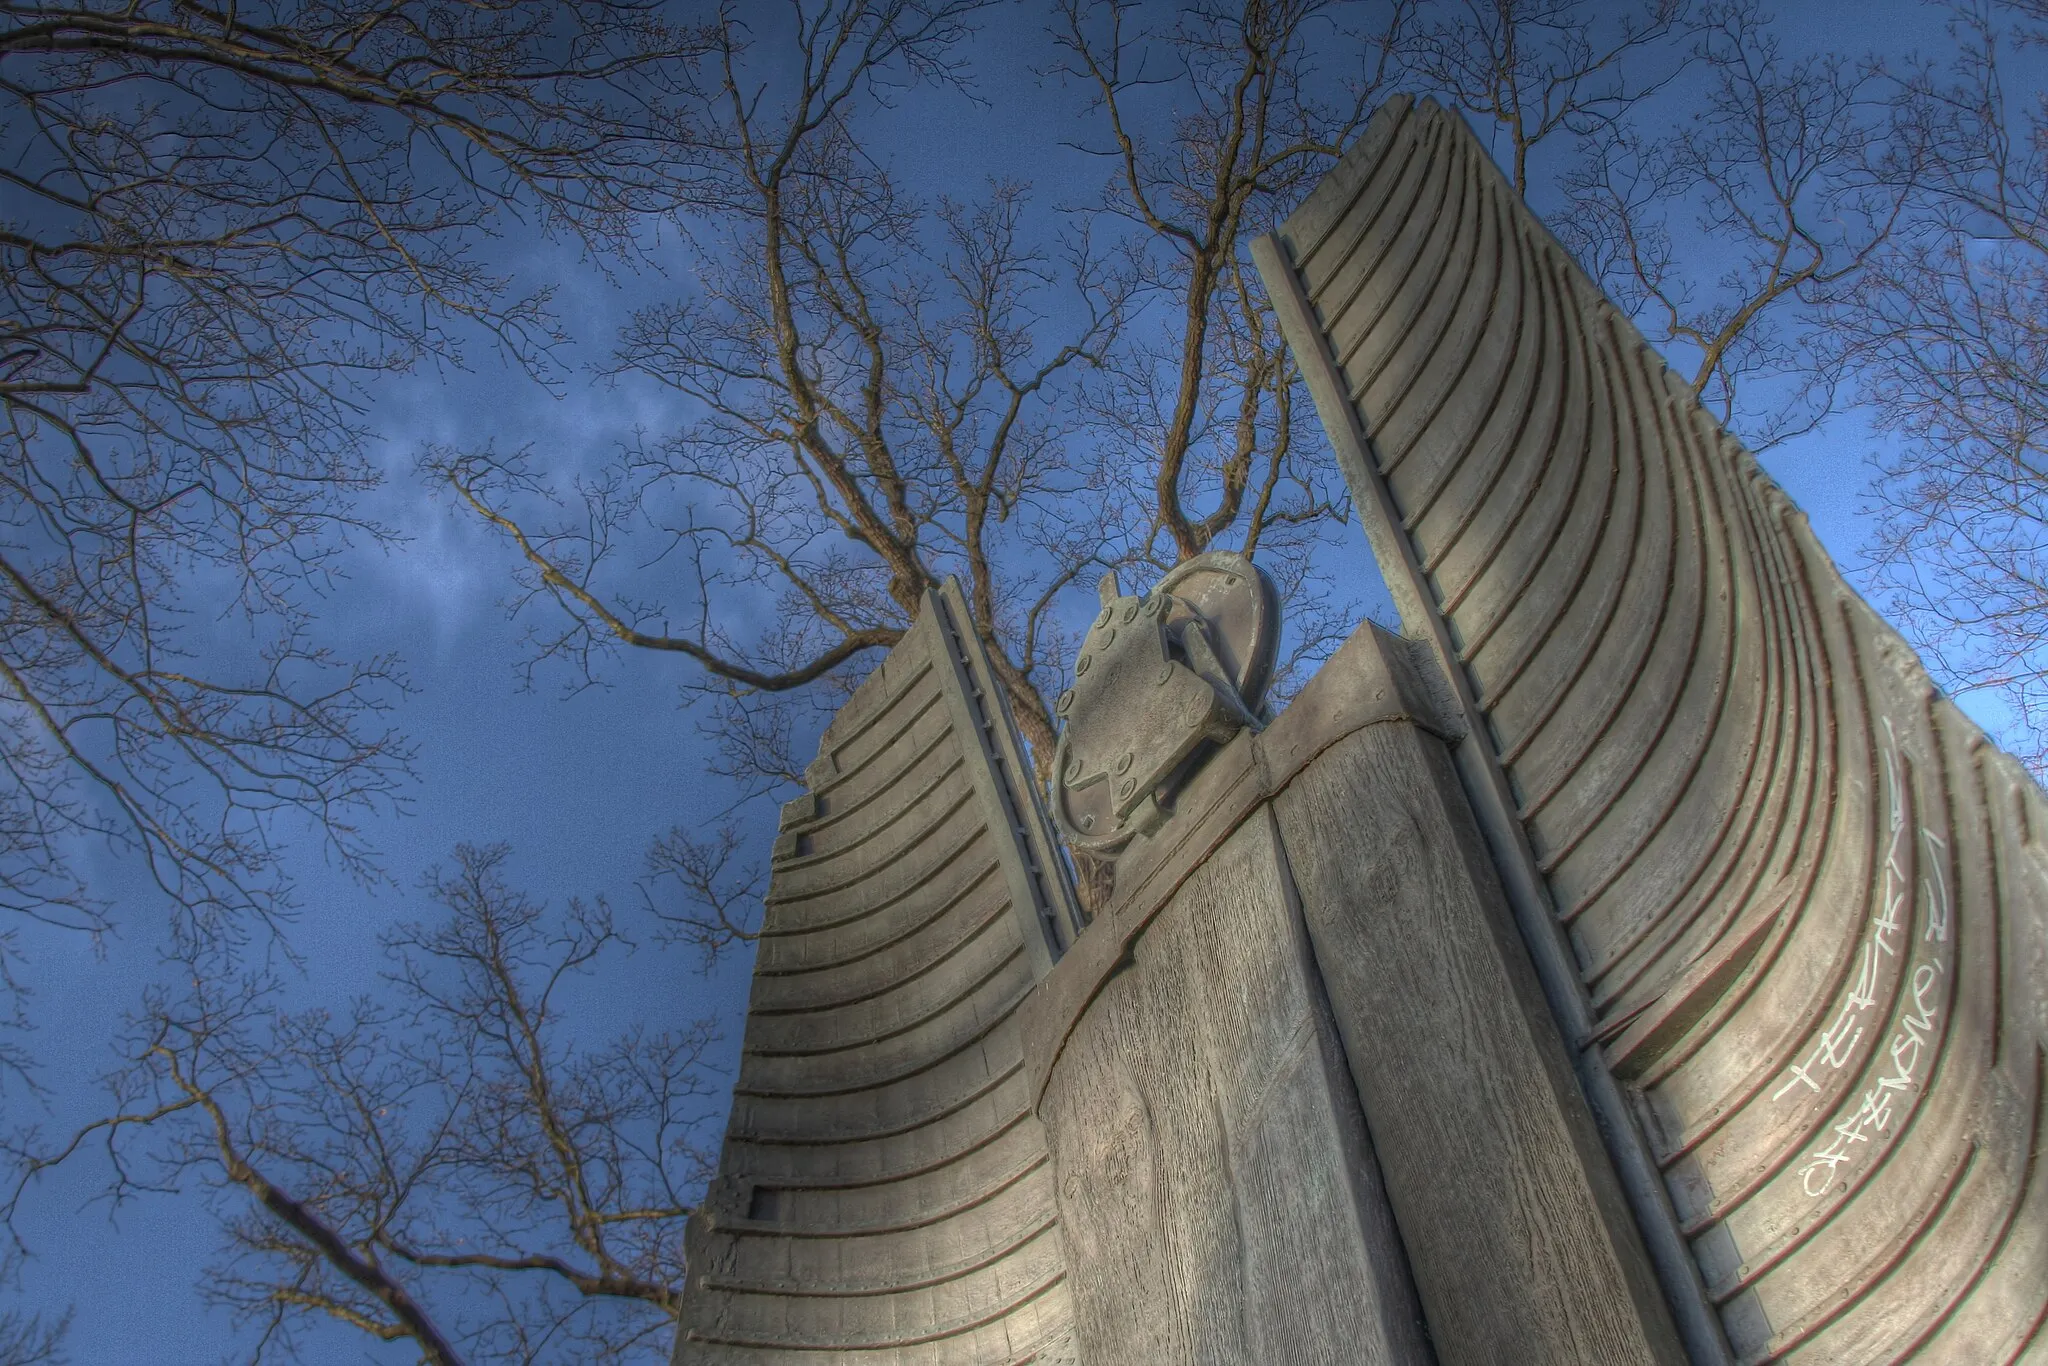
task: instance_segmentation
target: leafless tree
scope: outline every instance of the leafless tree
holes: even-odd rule
[[[283,825],[309,816],[341,862],[364,874],[373,866],[359,821],[392,800],[408,756],[385,713],[404,682],[394,659],[342,659],[321,643],[312,614],[347,545],[385,534],[360,516],[357,497],[379,477],[365,450],[364,384],[433,359],[456,358],[475,335],[536,366],[556,338],[543,295],[517,295],[477,246],[514,217],[619,243],[635,213],[672,202],[680,130],[659,102],[672,62],[701,44],[664,23],[656,0],[528,5],[509,0],[283,0],[215,6],[186,0],[22,1],[0,14],[0,611],[0,906],[93,933],[111,922],[68,850],[86,835],[138,854],[191,933],[214,938],[289,907],[277,846]]]
[[[471,322],[537,364],[552,336],[539,300],[510,299],[464,241],[518,203],[580,232],[612,233],[689,181],[689,298],[642,309],[620,341],[613,371],[665,384],[702,414],[687,430],[646,435],[591,477],[564,481],[558,452],[435,451],[426,468],[511,546],[539,618],[535,654],[590,682],[611,649],[649,648],[689,659],[736,775],[795,781],[806,698],[823,712],[903,630],[941,575],[959,573],[1012,709],[1042,763],[1068,653],[1059,605],[1098,571],[1243,546],[1309,593],[1318,539],[1347,509],[1302,420],[1298,381],[1245,265],[1243,243],[1293,204],[1396,82],[1437,93],[1493,132],[1508,174],[1656,339],[1686,356],[1695,386],[1760,443],[1823,417],[1851,373],[1897,435],[1878,565],[1913,629],[1960,684],[2000,688],[2039,736],[2044,417],[2048,417],[2048,115],[2018,107],[2000,81],[2001,53],[2048,38],[2042,0],[1958,10],[1961,65],[1911,73],[1880,120],[1881,71],[1783,54],[1752,5],[1607,11],[1563,2],[1194,5],[1172,12],[1071,0],[1055,10],[1053,71],[1092,102],[1078,145],[1105,155],[1103,195],[1044,215],[1017,184],[922,203],[882,163],[866,120],[908,83],[961,88],[974,0],[825,0],[776,16],[725,14],[695,61],[661,69],[682,115],[646,106],[632,81],[649,53],[689,48],[638,8],[451,10],[525,18],[483,91],[414,53],[374,9],[298,48],[302,28],[185,8],[88,15],[193,32],[219,68],[81,41],[0,75],[31,133],[82,161],[0,173],[129,206],[96,238],[56,189],[0,243],[25,319],[2,354],[23,510],[1,551],[25,562],[0,658],[57,702],[11,694],[8,770],[24,799],[0,813],[19,908],[100,923],[68,865],[33,861],[79,827],[126,835],[156,857],[198,926],[275,904],[264,811],[313,808],[352,857],[351,806],[384,794],[401,751],[373,723],[382,669],[319,657],[307,597],[356,523],[349,499],[368,479],[350,381],[406,365]],[[603,902],[547,911],[507,886],[502,849],[466,850],[428,886],[444,918],[393,934],[386,992],[335,1015],[283,1011],[278,980],[221,966],[217,942],[187,937],[188,976],[146,1003],[106,1119],[65,1135],[15,1134],[11,1213],[52,1166],[101,1156],[112,1201],[195,1184],[217,1201],[229,1242],[204,1291],[253,1325],[257,1356],[283,1356],[335,1323],[430,1361],[622,1359],[664,1353],[684,1280],[679,1227],[708,1168],[709,1026],[579,1044],[564,991],[628,945]],[[757,933],[760,883],[738,830],[675,831],[653,845],[641,891],[658,936],[713,960]],[[179,611],[229,599],[284,644],[252,694],[178,674]],[[157,128],[182,129],[222,209],[166,196]],[[374,50],[377,72],[431,72],[420,106],[322,83]],[[0,1318],[0,1351],[55,1352],[61,1324]],[[140,92],[126,123],[96,112],[84,81]],[[447,153],[443,171],[408,180],[413,136]],[[1804,368],[1822,382],[1774,409],[1771,386]],[[1696,117],[1661,135],[1662,98],[1682,91]],[[1678,242],[1716,241],[1713,280]],[[564,49],[577,61],[529,70],[524,56]],[[555,23],[604,40],[560,49]],[[1818,318],[1843,345],[1810,350]],[[45,69],[56,94],[19,95]]]
[[[1348,516],[1348,497],[1312,433],[1304,389],[1248,262],[1249,239],[1273,227],[1331,164],[1391,87],[1396,56],[1414,7],[1406,0],[1371,8],[1297,0],[1276,3],[1191,5],[1168,13],[1119,0],[1062,0],[1053,32],[1058,58],[1051,71],[1086,97],[1096,126],[1077,143],[1112,167],[1097,213],[1121,224],[1138,242],[1145,312],[1082,394],[1095,436],[1120,456],[1108,483],[1118,498],[1104,524],[1115,527],[1123,561],[1153,573],[1214,547],[1239,549],[1264,563],[1286,589],[1296,657],[1315,657],[1349,629],[1356,607],[1323,614],[1312,565],[1315,548]]]
[[[1082,486],[1054,400],[1072,371],[1098,362],[1121,324],[1126,289],[1110,257],[1082,233],[1038,245],[1026,230],[1023,188],[997,182],[976,202],[917,202],[863,142],[862,120],[903,81],[957,82],[956,52],[979,0],[836,0],[758,19],[773,32],[764,40],[727,13],[701,79],[699,115],[707,142],[705,203],[693,222],[694,297],[642,309],[621,338],[615,370],[651,379],[690,399],[705,416],[683,431],[647,438],[569,493],[569,516],[550,520],[535,498],[550,492],[523,461],[474,452],[436,454],[429,467],[519,550],[527,595],[553,599],[566,615],[537,637],[541,658],[568,660],[582,678],[598,654],[622,644],[683,654],[701,668],[691,685],[721,701],[716,729],[735,773],[757,780],[792,780],[803,762],[787,750],[791,722],[775,700],[896,642],[944,573],[958,573],[1017,720],[1035,747],[1050,754],[1051,712],[1044,699],[1061,666],[1052,604],[1093,556],[1095,539],[1067,502]],[[670,597],[655,596],[652,575],[622,582],[613,562],[633,534],[656,540],[664,562],[680,568]],[[1072,319],[1056,337],[1049,313]]]
[[[1381,91],[1402,4],[1371,35],[1379,67],[1356,71],[1346,8],[1319,2],[1189,7],[1160,32],[1145,31],[1122,5],[1062,7],[1056,20],[1057,70],[1088,97],[1111,174],[1101,202],[1030,212],[1025,187],[995,182],[974,201],[916,202],[862,140],[863,119],[904,77],[947,85],[976,4],[843,0],[806,8],[757,35],[727,20],[697,118],[711,144],[715,204],[695,217],[694,298],[643,309],[623,337],[615,369],[672,386],[706,415],[686,431],[641,441],[604,471],[565,490],[550,487],[532,453],[436,452],[428,468],[517,548],[524,570],[519,605],[548,598],[563,611],[535,635],[537,658],[568,662],[574,687],[620,644],[676,652],[700,666],[687,685],[717,702],[710,731],[733,773],[765,785],[800,781],[803,704],[822,712],[912,621],[928,588],[954,572],[1043,781],[1054,745],[1052,709],[1072,653],[1059,608],[1105,570],[1139,564],[1146,575],[1214,546],[1260,552],[1292,594],[1299,647],[1317,648],[1308,571],[1314,542],[1346,514],[1341,480],[1297,440],[1298,377],[1252,279],[1246,242],[1335,158]],[[700,948],[732,943],[751,931],[730,909],[753,904],[744,879],[719,891],[701,874],[734,850],[679,830],[655,857],[696,900]],[[779,60],[799,74],[789,88],[759,73]],[[635,544],[651,547],[632,579],[623,564]],[[1145,96],[1166,107],[1158,119],[1130,111]]]
[[[1341,27],[1335,6],[1316,2],[1192,7],[1173,13],[1155,30],[1137,5],[1068,0],[1053,35],[1062,59],[1055,72],[1083,89],[1102,127],[1100,137],[1080,145],[1114,165],[1103,207],[1138,230],[1148,248],[1146,280],[1164,324],[1131,341],[1092,404],[1114,441],[1139,454],[1131,463],[1148,481],[1144,518],[1129,533],[1145,554],[1173,561],[1205,551],[1242,521],[1244,541],[1255,548],[1269,518],[1285,515],[1272,502],[1290,453],[1293,385],[1285,351],[1252,281],[1244,247],[1327,169],[1383,92],[1391,46],[1387,34],[1353,35]],[[1315,70],[1315,53],[1342,52],[1340,72],[1362,59],[1370,70],[1347,81]],[[1215,507],[1196,513],[1190,484],[1204,474],[1216,482]],[[1391,9],[1388,30],[1398,30],[1404,9]],[[1264,466],[1254,491],[1254,459]]]
[[[1554,219],[1560,237],[1687,378],[1693,390],[1757,451],[1811,431],[1834,411],[1848,357],[1828,320],[1832,305],[1850,295],[1903,219],[1918,172],[1886,141],[1889,79],[1880,64],[1825,52],[1789,56],[1754,0],[1707,6],[1697,15],[1690,82],[1674,88],[1688,108],[1684,118],[1611,121],[1580,141],[1584,159],[1561,178],[1568,199]]]
[[[0,1366],[66,1366],[70,1359],[63,1347],[75,1310],[67,1310],[54,1316],[12,1308],[0,1312]],[[20,1258],[18,1254],[0,1255],[0,1283],[11,1282],[18,1274]]]
[[[110,1201],[196,1184],[211,1193],[228,1235],[225,1259],[206,1270],[200,1293],[254,1329],[253,1360],[293,1359],[312,1324],[341,1324],[383,1342],[406,1342],[428,1363],[653,1360],[666,1352],[684,1278],[682,1225],[711,1160],[705,1129],[718,1089],[703,1056],[717,1036],[709,1020],[669,1033],[635,1029],[595,1046],[577,1042],[563,996],[629,945],[603,901],[548,910],[505,881],[506,849],[462,847],[451,871],[430,874],[426,887],[445,914],[388,934],[386,991],[343,1012],[280,1013],[275,977],[220,978],[196,958],[185,983],[152,996],[131,1032],[127,1064],[112,1077],[110,1115],[58,1141],[27,1130],[7,1142],[19,1174],[4,1208],[9,1220],[44,1172],[97,1150],[108,1165]]]
[[[757,940],[762,912],[763,881],[759,865],[745,862],[746,834],[737,824],[728,822],[703,839],[677,826],[651,843],[639,889],[644,910],[659,927],[658,936],[663,943],[680,943],[696,951],[705,970],[711,969],[728,949]]]
[[[2007,83],[2007,56],[2048,51],[2048,5],[2039,0],[1952,6],[1959,53],[1951,69],[1924,67],[1906,77],[1893,141],[1909,155],[1916,149],[1927,211],[1891,247],[1833,319],[1848,335],[1879,427],[1894,439],[1879,458],[1873,571],[1893,613],[1952,689],[1989,692],[2011,715],[2005,741],[2038,773],[2048,773],[2048,96]]]
[[[1494,140],[1494,152],[1518,194],[1527,199],[1545,183],[1545,169],[1535,161],[1541,151],[1599,135],[1626,120],[1677,76],[1683,59],[1671,50],[1673,41],[1688,30],[1690,0],[1648,0],[1622,5],[1594,5],[1581,0],[1443,0],[1426,8],[1398,45],[1402,65],[1423,92],[1434,94],[1472,120],[1480,135]]]
[[[861,143],[860,117],[898,71],[944,82],[974,6],[846,0],[787,25],[800,78],[789,92],[754,76],[747,32],[728,22],[702,120],[716,132],[721,199],[698,235],[698,297],[642,311],[623,340],[617,367],[674,386],[708,414],[689,431],[641,443],[610,469],[567,492],[565,514],[549,521],[532,510],[544,489],[526,459],[444,451],[430,466],[520,550],[527,594],[555,599],[567,625],[538,637],[541,657],[570,660],[581,680],[599,652],[624,644],[681,652],[702,666],[701,689],[722,699],[715,731],[734,771],[790,782],[800,774],[789,710],[757,703],[817,681],[896,641],[939,576],[957,571],[1012,710],[1042,769],[1052,750],[1051,698],[1061,688],[1069,644],[1058,626],[1061,597],[1118,564],[1164,565],[1224,542],[1256,551],[1344,512],[1327,473],[1295,455],[1296,377],[1249,275],[1244,240],[1336,155],[1380,88],[1375,80],[1318,75],[1310,54],[1347,38],[1338,6],[1314,3],[1189,9],[1163,34],[1140,33],[1122,7],[1062,9],[1056,35],[1068,74],[1092,99],[1115,172],[1107,204],[1064,216],[1066,231],[1049,247],[1029,243],[1024,188],[996,183],[976,203],[914,203]],[[634,525],[682,568],[674,598],[658,598],[611,573]],[[1171,67],[1171,112],[1161,132],[1125,116],[1142,48]],[[1157,335],[1134,339],[1129,322],[1142,307]]]

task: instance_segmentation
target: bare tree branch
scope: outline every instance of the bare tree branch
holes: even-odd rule
[[[388,535],[361,518],[358,498],[379,479],[364,447],[366,385],[430,359],[460,363],[465,338],[481,337],[542,375],[557,337],[544,292],[520,296],[477,249],[499,227],[527,217],[614,253],[629,246],[635,217],[676,204],[688,140],[670,98],[674,63],[704,49],[704,35],[670,27],[653,1],[443,5],[422,0],[86,3],[27,0],[0,9],[0,357],[0,906],[94,934],[112,923],[65,850],[85,835],[137,854],[191,936],[222,941],[291,909],[276,838],[281,819],[310,816],[343,866],[368,879],[378,875],[361,821],[396,802],[410,756],[386,715],[406,684],[394,659],[345,660],[317,644],[317,605],[351,543]]]
[[[1846,296],[1901,223],[1915,176],[1910,167],[1878,168],[1886,131],[1883,70],[1826,54],[1787,58],[1758,4],[1739,0],[1707,7],[1699,16],[1693,71],[1704,80],[1689,117],[1667,129],[1614,123],[1584,141],[1585,161],[1562,178],[1569,202],[1556,218],[1559,236],[1675,363],[1689,368],[1693,390],[1757,451],[1812,430],[1833,411],[1847,358],[1824,321],[1833,302]]]
[[[0,1312],[0,1366],[66,1366],[70,1359],[63,1348],[76,1310],[68,1308],[54,1317],[11,1308]],[[19,1276],[20,1258],[17,1252],[0,1254],[0,1283],[13,1282]]]
[[[1152,525],[1133,538],[1138,557],[1166,566],[1210,548],[1242,524],[1242,544],[1256,550],[1269,519],[1305,523],[1342,508],[1340,499],[1311,494],[1306,506],[1284,510],[1272,500],[1292,456],[1292,423],[1277,418],[1298,379],[1247,265],[1246,242],[1272,225],[1329,166],[1386,91],[1411,16],[1408,2],[1387,5],[1372,31],[1353,30],[1347,8],[1304,0],[1281,4],[1199,5],[1181,11],[1164,31],[1152,31],[1135,3],[1066,0],[1052,34],[1062,59],[1055,72],[1084,89],[1107,130],[1102,145],[1082,144],[1117,167],[1103,206],[1148,238],[1146,283],[1171,321],[1145,340],[1133,334],[1091,396],[1091,406],[1108,438],[1142,455],[1136,472],[1151,482],[1140,502]],[[1347,80],[1332,79],[1318,64],[1333,50],[1356,72]],[[1267,467],[1262,496],[1245,505],[1261,445]],[[1191,495],[1198,476],[1214,506],[1197,513]],[[1169,120],[1146,116],[1163,98],[1173,101]]]
[[[2048,107],[2008,87],[2004,62],[2009,52],[2048,48],[2048,5],[2029,3],[1955,5],[1950,12],[1959,50],[1951,70],[1923,66],[1904,78],[1892,138],[1895,174],[1920,188],[1927,211],[1893,240],[1831,319],[1847,340],[1879,427],[1896,441],[1879,457],[1872,569],[1893,613],[1952,690],[1990,694],[2007,712],[2004,741],[2039,774],[2048,772]]]
[[[223,977],[202,957],[186,962],[187,988],[153,994],[133,1027],[127,1065],[111,1077],[109,1115],[53,1141],[27,1128],[6,1140],[16,1176],[1,1211],[10,1224],[44,1173],[97,1153],[106,1166],[105,1198],[115,1204],[194,1183],[211,1193],[228,1236],[228,1258],[208,1270],[201,1293],[260,1329],[255,1359],[293,1358],[299,1333],[317,1320],[414,1346],[425,1360],[608,1361],[651,1350],[677,1310],[684,1273],[680,1232],[713,1156],[703,1131],[716,1090],[704,1066],[715,1032],[708,1021],[667,1033],[633,1029],[597,1047],[578,1046],[559,998],[563,988],[629,947],[602,901],[549,911],[503,880],[504,848],[464,848],[425,884],[444,914],[386,936],[396,1007],[361,999],[339,1020],[321,1012],[281,1014],[274,977]]]
[[[1599,7],[1580,0],[1447,0],[1409,31],[1399,51],[1403,65],[1425,85],[1475,121],[1482,135],[1506,139],[1495,151],[1518,195],[1528,200],[1534,187],[1531,159],[1543,145],[1561,134],[1574,139],[1596,136],[1619,123],[1673,80],[1683,63],[1665,52],[1668,41],[1688,28],[1690,0],[1645,0],[1625,6]]]
[[[567,664],[579,683],[618,645],[680,652],[704,670],[685,686],[713,700],[732,763],[756,781],[777,780],[799,767],[780,745],[791,732],[784,694],[826,678],[902,637],[927,591],[949,573],[963,579],[978,630],[1033,752],[1047,762],[1061,659],[1051,616],[1012,608],[1074,578],[1100,549],[1077,525],[1088,475],[1065,445],[1073,425],[1055,410],[1075,374],[1101,364],[1121,329],[1134,284],[1120,259],[1079,231],[1034,242],[1022,187],[996,181],[978,201],[919,202],[868,152],[861,123],[903,81],[956,82],[956,53],[980,0],[840,0],[800,10],[784,27],[786,47],[762,52],[734,16],[721,22],[698,92],[708,203],[692,235],[694,296],[641,309],[621,338],[613,369],[670,387],[704,415],[686,430],[641,439],[601,474],[566,491],[547,487],[523,463],[482,452],[435,452],[426,469],[513,548],[522,563],[515,610],[544,597],[566,625],[534,636],[537,657]],[[627,544],[652,546],[639,583],[623,580],[614,564]]]

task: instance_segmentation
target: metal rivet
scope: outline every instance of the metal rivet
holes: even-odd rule
[[[1140,607],[1139,603],[1135,600],[1126,604],[1121,616],[1123,622],[1128,623],[1135,619]]]
[[[1133,754],[1127,750],[1116,760],[1115,771],[1120,774],[1127,772],[1133,763]]]
[[[1118,782],[1117,789],[1119,797],[1127,796],[1134,790],[1135,784],[1134,779],[1126,778]]]
[[[1090,662],[1090,656],[1083,654],[1077,661],[1075,668],[1076,677],[1083,675],[1087,672]]]
[[[1099,643],[1099,648],[1107,648],[1114,642],[1117,632],[1113,627],[1105,630],[1101,633],[1101,639]]]
[[[1170,660],[1162,664],[1155,680],[1155,686],[1163,686],[1172,681],[1174,674],[1174,668]]]
[[[1084,767],[1082,759],[1078,756],[1069,756],[1066,767],[1067,776],[1071,779],[1080,775]]]
[[[1074,689],[1068,689],[1061,694],[1057,700],[1055,709],[1057,714],[1063,716],[1067,714],[1071,707],[1074,699]]]
[[[1104,606],[1094,624],[1097,628],[1108,624],[1112,617],[1112,608],[1108,606]]]

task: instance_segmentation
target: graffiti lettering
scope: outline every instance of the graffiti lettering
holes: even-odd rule
[[[1833,1126],[1833,1140],[1810,1155],[1809,1161],[1798,1170],[1804,1191],[1814,1198],[1825,1194],[1832,1187],[1837,1169],[1851,1158],[1856,1144],[1868,1142],[1872,1133],[1888,1132],[1895,1114],[1894,1099],[1915,1089],[1937,1011],[1934,989],[1943,968],[1937,963],[1925,963],[1916,968],[1911,982],[1912,1010],[1903,1016],[1888,1048],[1890,1066],[1863,1095],[1856,1111],[1846,1120]]]

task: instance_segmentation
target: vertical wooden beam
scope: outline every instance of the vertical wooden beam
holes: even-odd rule
[[[1312,941],[1439,1356],[1446,1363],[1512,1362],[1519,1366],[1681,1362],[1683,1354],[1517,933],[1442,741],[1407,722],[1388,722],[1357,732],[1323,754],[1274,799],[1281,833]]]
[[[1039,796],[1033,772],[1026,762],[1001,689],[973,630],[971,615],[956,581],[949,576],[936,592],[927,592],[925,610],[938,627],[935,666],[950,671],[955,686],[945,693],[961,743],[978,747],[981,762],[970,766],[977,793],[984,805],[991,830],[998,833],[998,854],[1011,888],[1011,903],[1040,978],[1073,941],[1080,925],[1077,901]]]
[[[1217,848],[1192,847],[1188,876],[1132,943],[1130,963],[1109,979],[1071,1028],[1038,1106],[1054,1156],[1080,1351],[1094,1366],[1234,1366],[1238,1363],[1349,1363],[1358,1366],[1434,1366],[1432,1353],[1328,1006],[1324,1001],[1268,807],[1259,804]]]
[[[1504,772],[1488,738],[1487,724],[1453,640],[1371,450],[1370,442],[1281,239],[1269,233],[1253,242],[1253,256],[1284,335],[1308,386],[1407,634],[1427,643],[1458,706],[1465,734],[1452,751],[1453,762],[1556,1023],[1677,1327],[1694,1366],[1727,1366],[1733,1360],[1659,1172],[1635,1117],[1597,1049],[1591,1012]]]

